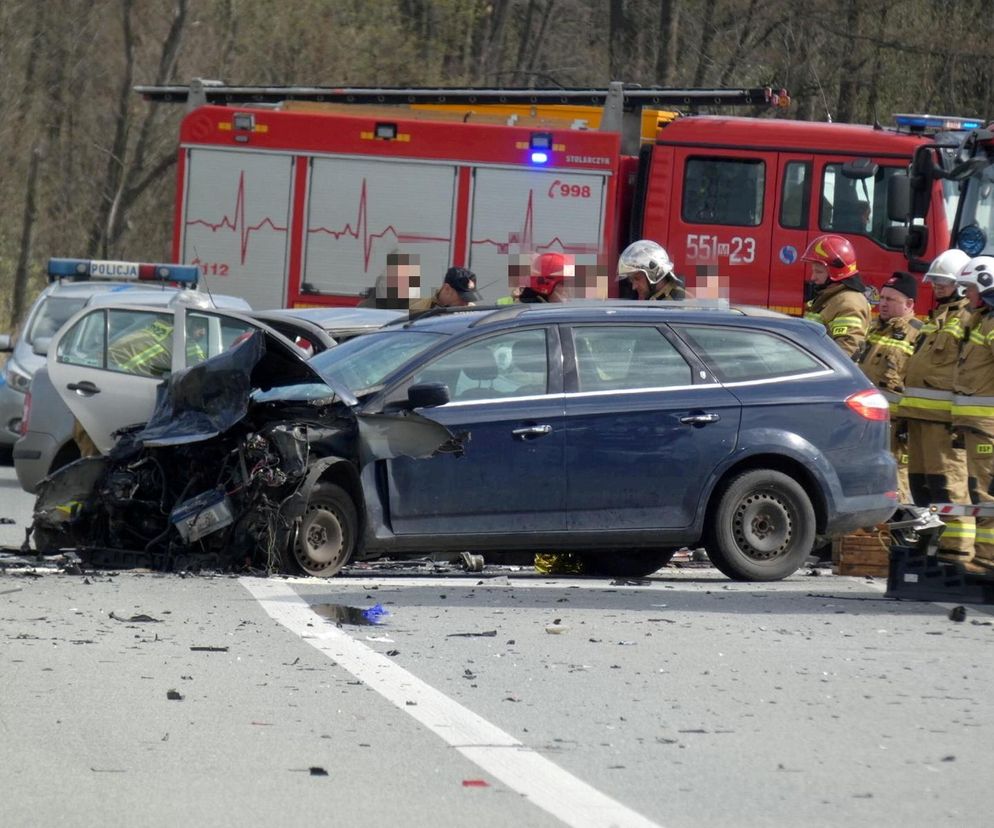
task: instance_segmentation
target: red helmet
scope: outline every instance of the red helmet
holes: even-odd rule
[[[826,266],[829,274],[828,279],[833,282],[845,280],[858,272],[855,250],[849,240],[841,236],[829,234],[817,237],[809,245],[801,257],[802,261],[820,263]]]
[[[573,264],[564,254],[555,252],[548,252],[536,256],[531,262],[529,287],[538,294],[545,296],[551,295],[558,285],[562,284],[568,276],[572,276]]]

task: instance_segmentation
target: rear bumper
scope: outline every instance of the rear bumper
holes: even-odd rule
[[[869,495],[860,497],[848,498],[837,506],[837,511],[833,514],[828,515],[825,534],[830,535],[846,534],[857,529],[876,526],[889,520],[899,505],[897,500],[880,495]]]
[[[13,390],[8,384],[4,383],[0,385],[0,446],[12,446],[17,440],[19,436],[18,430],[22,414],[25,395]]]

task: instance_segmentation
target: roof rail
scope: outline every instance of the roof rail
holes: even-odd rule
[[[616,87],[625,111],[637,110],[643,107],[671,107],[765,105],[784,107],[790,102],[786,90],[769,86],[749,88],[684,88],[642,87],[613,82],[610,89],[574,88],[539,89],[514,87],[498,88],[476,87],[455,88],[435,87],[356,87],[227,85],[220,81],[196,78],[188,85],[138,85],[133,88],[148,101],[166,103],[188,103],[192,106],[211,104],[229,105],[274,104],[289,100],[338,103],[381,104],[463,103],[470,104],[565,104],[603,106]]]

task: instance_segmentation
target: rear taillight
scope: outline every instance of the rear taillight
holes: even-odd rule
[[[19,432],[22,437],[28,433],[28,426],[30,415],[32,397],[29,389],[25,394],[22,411],[22,415],[19,427]]]
[[[847,398],[845,402],[849,408],[864,418],[873,421],[885,421],[889,419],[889,404],[887,400],[879,391],[870,389],[855,394]]]

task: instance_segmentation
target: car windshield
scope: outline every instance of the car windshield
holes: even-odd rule
[[[444,334],[422,331],[399,330],[379,332],[363,335],[325,351],[312,358],[309,363],[326,381],[344,386],[357,396],[380,385],[386,377],[410,360],[444,338]]]
[[[36,339],[51,338],[71,316],[83,307],[86,301],[85,297],[67,297],[49,296],[43,301],[35,315],[30,327],[26,334],[27,343],[33,344]]]

